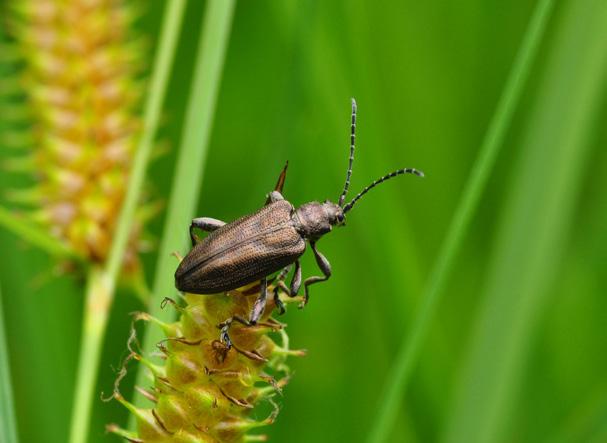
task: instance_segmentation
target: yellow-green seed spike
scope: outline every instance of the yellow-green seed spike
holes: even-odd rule
[[[151,413],[155,424],[163,431],[171,433],[171,441],[207,441],[217,443],[240,443],[247,441],[263,441],[264,436],[251,435],[249,440],[249,431],[272,424],[277,417],[278,409],[275,405],[274,410],[265,420],[254,420],[257,405],[272,403],[272,397],[283,394],[283,389],[289,381],[289,369],[285,362],[289,356],[302,356],[302,352],[288,349],[289,341],[283,324],[280,333],[282,346],[278,346],[268,334],[273,333],[274,327],[246,327],[240,324],[231,326],[229,333],[233,345],[230,350],[220,339],[220,331],[217,326],[231,316],[250,310],[255,297],[243,296],[237,292],[233,295],[185,296],[185,306],[179,308],[180,317],[176,323],[163,328],[167,338],[159,344],[165,357],[162,365],[153,365],[148,358],[135,355],[135,359],[155,370],[154,390],[147,393],[153,397],[154,408],[145,410]],[[138,437],[150,442],[163,441],[164,436],[155,433],[152,439],[145,433],[150,431],[150,415],[143,416],[149,421],[142,420],[142,410],[137,410]],[[271,318],[273,302],[269,300],[265,315],[259,322],[269,324],[279,324]],[[134,318],[153,321],[147,314],[139,313]],[[264,356],[272,356],[269,361]]]
[[[133,432],[128,431],[119,427],[118,425],[114,424],[110,424],[106,426],[106,431],[117,435],[127,440],[132,443],[144,443],[142,439],[137,438],[137,434]]]
[[[143,63],[141,47],[146,44],[133,30],[132,22],[140,14],[124,0],[112,2],[101,1],[92,9],[86,0],[71,1],[47,0],[41,3],[31,0],[7,3],[5,11],[12,40],[2,56],[19,69],[2,84],[1,95],[20,93],[11,103],[3,102],[2,119],[12,132],[24,127],[28,129],[14,134],[7,131],[2,136],[9,146],[24,147],[30,151],[31,169],[14,159],[9,167],[32,173],[36,181],[35,193],[13,192],[12,199],[15,203],[30,204],[47,213],[46,217],[39,218],[41,225],[91,263],[102,263],[107,260],[129,176],[129,167],[132,163],[142,126],[140,108],[145,86],[141,79]],[[143,221],[136,219],[123,268],[125,273],[138,268],[139,236]],[[32,139],[22,140],[27,133]]]
[[[244,442],[263,442],[268,441],[267,435],[261,434],[257,434],[259,435],[245,435],[243,439]]]

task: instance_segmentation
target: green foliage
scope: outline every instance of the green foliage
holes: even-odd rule
[[[7,348],[7,344],[5,335],[6,331],[5,326],[3,305],[1,287],[0,290],[0,440],[6,443],[17,443],[17,428],[13,396],[9,363],[9,352]]]
[[[505,87],[488,128],[476,160],[449,228],[447,234],[429,278],[428,286],[407,339],[402,344],[386,386],[385,392],[380,398],[381,403],[368,441],[375,442],[384,441],[391,428],[398,410],[400,396],[407,386],[414,365],[417,361],[421,347],[440,302],[440,296],[471,223],[505,137],[506,131],[510,126],[516,106],[520,101],[524,85],[528,78],[552,8],[552,0],[542,0],[537,6]]]
[[[172,288],[173,252],[186,253],[187,218],[196,204],[196,214],[231,220],[260,206],[286,159],[291,163],[284,194],[295,204],[339,196],[347,164],[350,96],[356,97],[359,107],[357,150],[351,191],[355,192],[385,171],[410,165],[426,172],[425,180],[394,179],[351,211],[347,226],[324,238],[317,246],[332,262],[333,275],[327,283],[313,287],[311,302],[303,311],[292,309],[278,320],[288,323],[292,347],[308,349],[308,357],[292,361],[293,379],[278,402],[282,412],[268,431],[270,441],[308,442],[363,441],[375,423],[383,385],[421,305],[423,293],[530,22],[536,2],[522,1],[399,2],[244,1],[237,4],[216,106],[213,115],[188,114],[189,136],[182,135],[194,68],[205,2],[188,2],[163,114],[160,137],[174,147],[148,173],[153,193],[171,203],[148,227],[164,243],[168,224],[177,241],[144,258],[145,275],[164,280],[158,297],[178,297]],[[607,214],[603,189],[607,186],[605,83],[605,8],[599,0],[566,0],[556,3],[531,73],[470,227],[420,349],[419,358],[412,363],[408,390],[401,392],[387,441],[598,442],[605,438],[607,356],[605,349]],[[7,338],[20,441],[66,442],[73,389],[82,298],[82,286],[66,275],[47,275],[51,258],[2,229],[0,267]],[[144,309],[138,301],[119,292],[115,301],[100,362],[100,376],[94,393],[111,392],[130,327],[129,312]],[[193,122],[199,122],[199,137],[210,136],[204,177],[194,176],[173,198],[176,162],[200,163],[200,157],[178,160],[183,145],[197,132]],[[115,403],[94,401],[90,442],[117,441],[103,429],[110,421],[126,427],[127,413]],[[137,26],[153,40],[143,57],[151,61],[163,17],[164,3],[152,1]],[[18,174],[0,173],[1,191],[22,186],[23,179]],[[305,277],[316,272],[314,259],[306,256],[302,264]],[[125,378],[120,390],[129,399],[133,379]],[[159,255],[168,263],[161,272],[154,266]]]

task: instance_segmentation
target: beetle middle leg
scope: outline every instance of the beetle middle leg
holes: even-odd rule
[[[221,334],[220,336],[221,340],[228,348],[232,348],[232,343],[228,333],[229,329],[234,321],[238,322],[246,326],[255,326],[264,313],[267,297],[267,278],[265,278],[260,281],[260,293],[258,297],[255,301],[248,320],[245,319],[239,316],[234,316],[217,326],[221,329]]]
[[[301,309],[308,303],[309,297],[309,293],[308,286],[317,283],[328,280],[331,275],[331,266],[329,262],[324,255],[317,250],[315,242],[310,242],[310,246],[313,251],[317,264],[324,276],[312,276],[306,279],[304,283],[304,299],[300,306]]]
[[[249,321],[249,325],[255,325],[262,316],[265,310],[266,303],[267,297],[267,278],[262,278],[260,288],[260,293],[254,304],[250,314]]]
[[[280,289],[290,297],[296,297],[301,286],[302,277],[301,270],[301,266],[299,260],[296,260],[294,264],[295,268],[294,274],[289,288],[284,282],[284,278],[291,265],[285,268],[277,277],[273,293],[275,305],[279,310],[279,315],[284,314],[285,308],[283,303],[279,297]]]
[[[225,225],[226,223],[220,220],[208,217],[200,217],[192,220],[189,230],[190,235],[192,243],[192,246],[194,246],[200,241],[194,232],[194,227],[206,232],[211,232]]]

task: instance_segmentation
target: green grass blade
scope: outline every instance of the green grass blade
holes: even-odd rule
[[[17,429],[12,390],[9,362],[9,355],[6,338],[6,327],[4,321],[4,315],[1,288],[0,290],[0,441],[7,443],[18,443],[16,428]]]
[[[607,3],[601,0],[577,0],[565,6],[546,65],[544,77],[540,79],[536,102],[531,112],[528,127],[522,141],[519,162],[512,167],[513,181],[502,214],[484,293],[484,301],[479,313],[457,388],[449,419],[445,441],[450,443],[465,442],[471,443],[513,441],[512,431],[519,435],[525,431],[509,429],[512,412],[520,386],[520,378],[529,358],[528,351],[535,327],[547,302],[550,285],[558,272],[576,202],[595,122],[593,117],[603,102],[607,69],[607,41],[604,34],[607,24]]]
[[[93,393],[96,383],[99,362],[108,318],[113,299],[116,283],[131,230],[133,225],[136,206],[140,199],[144,183],[144,179],[158,125],[161,107],[165,94],[185,6],[185,0],[175,0],[167,4],[167,11],[162,26],[161,35],[152,73],[144,114],[143,131],[136,152],[125,198],[107,262],[104,269],[92,269],[89,274],[79,361],[70,432],[70,443],[80,443],[87,440],[88,431],[93,398]]]
[[[573,407],[570,415],[560,422],[556,427],[556,431],[553,436],[547,439],[550,443],[572,443],[584,441],[585,442],[592,440],[592,436],[597,435],[607,434],[607,382],[602,382],[598,385],[593,387],[587,397],[581,402]]]
[[[195,214],[204,168],[224,59],[228,44],[235,0],[210,0],[207,5],[199,40],[189,101],[182,133],[180,149],[175,170],[159,254],[156,266],[152,300],[149,309],[149,314],[166,321],[171,321],[173,314],[169,309],[163,311],[160,307],[163,298],[175,293],[173,276],[177,263],[171,253],[187,249],[188,241],[187,228]],[[143,344],[144,352],[153,352],[157,342],[164,338],[155,327],[146,328]],[[146,386],[144,370],[139,370],[136,385]],[[145,401],[142,396],[136,393],[134,400],[135,405],[140,405]]]
[[[530,71],[553,5],[553,0],[540,0],[538,4],[529,25],[506,85],[488,129],[469,179],[467,183],[432,272],[420,308],[408,337],[399,350],[393,367],[387,379],[388,381],[380,397],[380,406],[372,429],[367,441],[375,443],[386,441],[392,427],[413,368],[440,300],[440,294],[452,268],[456,257],[477,207],[501,146]]]
[[[64,243],[48,234],[45,230],[41,229],[29,220],[19,217],[5,208],[0,207],[0,225],[9,231],[17,235],[29,243],[48,253],[49,255],[57,257],[74,259],[79,261],[82,259]]]

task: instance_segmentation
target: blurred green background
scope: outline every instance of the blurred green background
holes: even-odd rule
[[[373,192],[350,213],[347,226],[326,237],[317,245],[334,266],[331,281],[313,288],[310,305],[302,311],[292,309],[285,315],[292,347],[308,349],[308,357],[290,360],[295,373],[280,402],[281,412],[276,423],[265,430],[274,442],[357,442],[366,440],[375,420],[391,365],[415,318],[432,269],[535,7],[535,1],[466,0],[435,2],[399,1],[242,1],[237,3],[197,214],[231,220],[260,207],[286,159],[290,164],[284,195],[296,205],[312,200],[338,199],[347,166],[350,96],[358,99],[359,111],[356,158],[351,189],[354,193],[380,175],[400,167],[419,167],[427,178],[401,177]],[[387,441],[607,442],[607,160],[606,91],[607,15],[602,0],[557,0],[504,143],[439,304]],[[63,442],[67,437],[82,311],[82,282],[68,276],[47,275],[54,264],[46,255],[1,230],[0,278],[19,432],[22,442]],[[168,92],[160,138],[177,148],[204,2],[189,2]],[[130,324],[129,312],[143,308],[129,293],[117,294],[103,354],[97,393],[110,391],[124,348]],[[90,442],[118,440],[104,431],[106,422],[126,423],[126,411],[116,403],[95,403]],[[148,171],[153,196],[168,199],[176,148]],[[153,57],[164,1],[149,2],[139,26],[150,40],[148,60]],[[1,174],[3,191],[23,182],[23,177]],[[313,258],[307,253],[302,263],[305,276],[317,273]],[[148,228],[159,239],[165,217],[163,212]],[[146,272],[151,282],[156,254],[145,255]]]

